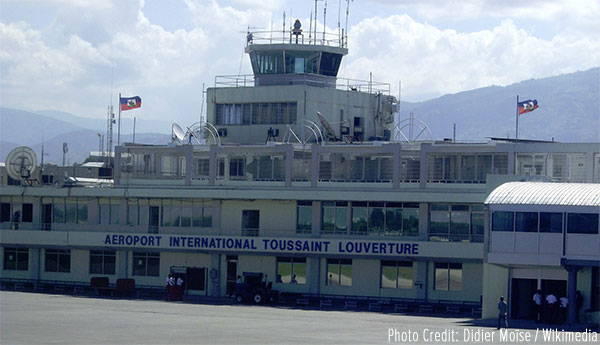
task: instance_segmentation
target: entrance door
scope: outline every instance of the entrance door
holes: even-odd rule
[[[229,256],[229,254],[226,258],[227,262],[227,269],[226,292],[226,296],[232,296],[235,290],[235,287],[237,275],[237,270],[238,256]]]
[[[149,209],[149,233],[158,233],[159,221],[159,207],[157,206],[150,206]]]
[[[525,279],[513,278],[512,281],[510,302],[511,304],[511,318],[516,319],[533,319],[534,313],[533,296],[537,289],[537,279]]]
[[[198,292],[206,292],[206,276],[207,268],[203,267],[188,267],[186,272],[187,278],[186,286],[188,291],[192,290]]]

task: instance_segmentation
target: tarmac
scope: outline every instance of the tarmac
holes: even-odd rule
[[[5,291],[0,291],[0,344],[7,344],[251,344],[478,344],[598,344],[598,333],[593,333],[581,327],[574,328],[578,332],[551,332],[536,327],[550,327],[525,321],[517,322],[510,321],[509,329],[500,331],[495,328],[495,322],[452,317],[425,316],[357,311],[332,311],[266,306],[157,301],[153,300],[98,298],[64,295]]]

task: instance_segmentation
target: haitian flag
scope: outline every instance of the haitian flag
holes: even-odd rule
[[[538,108],[537,100],[533,99],[535,100],[528,100],[521,102],[518,103],[518,113],[519,115],[530,112]]]
[[[120,106],[121,111],[123,111],[137,108],[141,107],[141,99],[138,95],[134,97],[126,98],[120,98]]]

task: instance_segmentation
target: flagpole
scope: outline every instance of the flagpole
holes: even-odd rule
[[[120,139],[121,133],[120,135],[121,125],[121,93],[119,93],[119,107],[118,124],[118,142],[117,146],[120,146]]]
[[[519,95],[517,95],[516,112],[516,136],[515,138],[517,142],[518,140],[518,132],[519,124],[518,126],[519,112]]]

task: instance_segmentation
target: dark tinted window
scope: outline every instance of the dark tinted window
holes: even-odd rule
[[[540,215],[540,227],[539,231],[549,233],[562,233],[562,213],[546,213],[542,212]]]
[[[492,231],[513,231],[514,216],[514,212],[499,211],[495,211],[492,216]]]
[[[598,234],[598,224],[599,214],[573,213],[569,213],[567,220],[567,232],[570,233]]]

